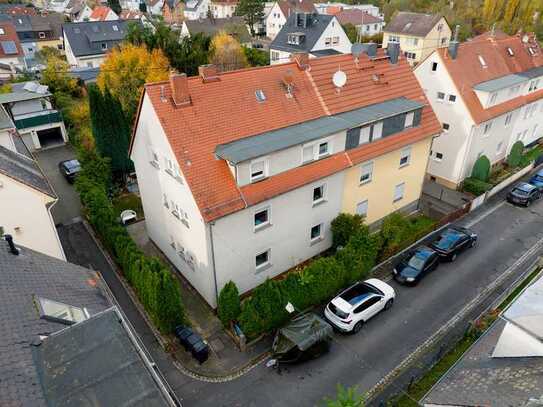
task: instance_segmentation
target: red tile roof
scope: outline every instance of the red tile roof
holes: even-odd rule
[[[184,107],[174,107],[168,82],[145,85],[145,92],[153,106],[204,219],[210,221],[283,193],[347,168],[358,162],[377,156],[439,133],[441,128],[409,66],[402,57],[397,65],[391,65],[381,52],[380,59],[371,62],[363,56],[358,66],[350,55],[331,56],[310,60],[310,69],[303,71],[294,63],[235,71],[221,74],[219,81],[203,83],[199,77],[188,78],[191,105]],[[396,98],[403,96],[425,103],[420,126],[369,144],[279,174],[257,183],[238,187],[226,161],[215,158],[214,152],[217,145],[337,113]],[[347,83],[339,94],[333,87],[330,79],[339,66],[348,76]],[[283,78],[286,72],[292,73],[294,86],[294,98],[287,98]],[[257,89],[263,90],[267,101],[258,103],[254,95]],[[380,83],[373,83],[373,74],[381,75]]]
[[[335,14],[338,20],[342,25],[347,24],[351,24],[356,26],[360,25],[369,24],[373,24],[382,23],[383,19],[372,15],[358,9],[345,9]]]
[[[144,14],[140,11],[136,10],[122,10],[119,16],[119,18],[123,20],[136,19],[136,20],[141,18]]]
[[[508,36],[502,33],[498,33],[493,36],[487,33],[460,44],[456,60],[450,58],[445,47],[437,50],[458,91],[460,96],[464,101],[475,123],[479,124],[517,108],[541,97],[541,90],[527,96],[520,96],[487,109],[483,108],[473,88],[476,84],[508,75],[525,71],[538,67],[543,66],[543,52],[537,41],[530,35],[528,35],[528,42],[524,43],[521,35],[515,36]],[[479,61],[480,55],[486,63],[484,68]],[[531,47],[535,52],[535,56],[531,55],[528,49]],[[509,55],[507,48],[511,48],[514,55]]]
[[[6,21],[4,22],[0,22],[0,28],[3,29],[4,33],[3,35],[0,35],[0,41],[12,41],[15,43],[17,50],[17,54],[5,54],[3,49],[4,48],[0,47],[0,58],[4,58],[23,57],[23,50],[20,43],[15,27],[11,22]]]
[[[99,21],[105,21],[108,15],[112,11],[109,7],[105,6],[98,6],[93,9],[93,10],[90,16],[91,21],[92,20]]]
[[[312,0],[279,0],[278,4],[284,16],[287,18],[289,17],[290,13],[299,12],[312,13],[316,11],[314,4]]]

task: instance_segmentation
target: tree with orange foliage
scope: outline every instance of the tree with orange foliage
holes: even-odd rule
[[[107,89],[114,98],[118,99],[127,118],[130,122],[134,117],[142,90],[145,83],[160,81],[168,78],[170,67],[168,60],[159,48],[149,52],[145,46],[137,46],[130,44],[125,44],[111,51],[100,68],[100,72],[97,79],[97,84],[103,93]]]
[[[219,71],[224,72],[243,68],[247,66],[247,59],[239,42],[230,35],[223,31],[221,31],[212,39],[211,46],[211,50],[210,63],[217,65]]]

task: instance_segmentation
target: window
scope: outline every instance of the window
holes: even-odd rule
[[[0,28],[0,35],[4,35],[5,33],[4,29],[2,28]]]
[[[334,45],[338,45],[339,43],[339,37],[337,36],[335,37],[333,37],[332,40],[332,44]]]
[[[528,50],[531,56],[534,56],[535,55],[535,51],[534,48],[530,47],[529,46]]]
[[[260,253],[255,256],[255,265],[257,270],[261,270],[265,268],[270,265],[271,250],[269,249],[265,251]]]
[[[437,97],[438,101],[442,101],[445,100],[445,93],[443,92],[437,92]]]
[[[447,123],[443,123],[442,126],[444,131],[447,132],[449,131],[450,127],[451,126]]]
[[[287,38],[287,42],[292,45],[299,45],[303,40],[303,34],[297,33],[291,33],[293,34],[288,34]]]
[[[328,155],[328,142],[323,142],[325,143],[320,143],[318,147],[318,158]]]
[[[329,141],[324,141],[326,142],[321,142],[317,144],[306,145],[302,147],[302,163],[307,163],[316,160],[320,159],[330,154],[330,150]]]
[[[410,112],[406,114],[405,121],[405,126],[403,126],[407,128],[413,126],[414,114],[413,112]]]
[[[529,85],[529,92],[537,90],[539,82],[539,78],[538,80],[531,81]]]
[[[313,205],[316,205],[322,202],[324,202],[325,198],[325,185],[323,184],[313,189]]]
[[[436,152],[434,158],[434,160],[439,162],[442,161],[443,157],[443,154],[441,153]]]
[[[492,126],[492,122],[489,122],[485,124],[483,132],[483,135],[487,135],[490,131]]]
[[[509,94],[512,95],[517,94],[520,90],[520,85],[516,85],[518,86],[511,87],[509,91]]]
[[[400,42],[400,38],[397,36],[390,36],[389,38],[389,42],[399,43]]]
[[[369,183],[372,179],[373,166],[373,162],[369,162],[362,165],[361,167],[360,184],[362,184]]]
[[[276,61],[280,59],[279,54],[279,52],[277,51],[271,51],[271,59],[272,61]]]
[[[356,214],[366,217],[367,216],[368,208],[368,200],[365,200],[357,204],[356,209]]]
[[[331,37],[326,37],[325,40],[325,46],[331,46]]]
[[[153,149],[150,146],[150,151],[149,149],[151,160],[150,158],[150,163],[158,169],[160,168],[159,160],[159,156],[157,152]]]
[[[318,224],[318,225],[313,226],[310,231],[310,238],[311,242],[314,242],[322,240],[323,236],[322,235],[322,224]]]
[[[448,38],[446,37],[442,37],[440,41],[442,46],[446,45],[446,44],[448,40]]]
[[[265,102],[266,100],[266,96],[263,90],[261,89],[257,89],[255,92],[255,96],[258,102]]]
[[[490,105],[493,105],[496,101],[498,94],[497,92],[493,93],[492,92],[490,99]]]
[[[437,71],[438,63],[436,62],[432,62],[431,66],[431,70],[432,72],[436,72]]]
[[[313,152],[314,146],[312,145],[310,146],[303,147],[302,152],[302,162],[305,163],[312,161],[313,161],[314,157],[314,153]]]
[[[117,25],[113,25],[112,27],[113,31],[118,31],[119,30]]]
[[[512,115],[514,114],[511,113],[507,114],[507,115],[505,119],[505,126],[511,125],[510,124],[512,120]]]
[[[400,157],[400,168],[408,165],[410,161],[411,147],[407,147],[403,149],[402,149]]]
[[[107,50],[107,43],[102,43],[101,46],[102,50]]]
[[[39,32],[38,35],[40,39],[44,39],[46,37],[45,32]]]
[[[454,103],[456,100],[456,95],[454,95],[450,94],[448,97],[449,104],[450,103]]]
[[[478,55],[478,58],[480,63],[483,68],[487,68],[487,65],[485,59],[482,57],[484,56]]]
[[[404,52],[405,57],[408,59],[416,59],[416,53],[410,52]]]
[[[180,209],[178,204],[173,201],[170,201],[170,208],[173,215],[179,219],[181,218],[180,213]]]
[[[265,160],[257,160],[259,161],[255,161],[251,162],[250,167],[250,178],[251,182],[255,182],[263,179],[267,177],[267,161]]]
[[[396,202],[402,199],[403,199],[404,195],[405,183],[401,183],[397,185],[396,185],[394,189],[393,203],[394,202]]]
[[[496,150],[496,154],[499,155],[501,152],[503,146],[503,142],[499,142],[501,143],[498,143]]]
[[[172,175],[174,174],[174,165],[172,160],[168,158],[165,157],[166,167],[165,171],[169,174]]]
[[[254,229],[257,230],[262,228],[265,226],[270,225],[270,208],[266,208],[264,209],[258,210],[254,215]]]
[[[37,297],[37,305],[39,309],[40,318],[69,325],[86,320],[90,317],[88,311],[84,308],[77,307],[41,297]]]
[[[163,203],[164,207],[169,209],[168,198],[166,194],[164,192],[163,197]]]

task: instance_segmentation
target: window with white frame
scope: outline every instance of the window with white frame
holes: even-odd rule
[[[272,61],[276,61],[280,59],[280,53],[277,51],[271,51],[271,59]]]
[[[149,147],[150,161],[151,164],[157,168],[160,168],[159,158],[159,154],[158,153],[153,147]]]
[[[444,131],[447,132],[448,132],[450,128],[450,124],[446,123],[443,123],[442,126]]]
[[[254,214],[254,227],[255,231],[258,230],[262,229],[262,228],[271,224],[271,211],[270,207],[269,207],[257,210]]]
[[[359,202],[356,206],[356,214],[366,217],[367,216],[368,208],[368,200],[363,200],[365,201]]]
[[[400,42],[400,40],[399,36],[392,36],[392,34],[389,38],[389,42],[398,43]]]
[[[313,188],[313,205],[316,205],[325,201],[325,184],[323,184]]]
[[[401,150],[399,166],[401,167],[399,168],[406,166],[410,163],[411,151],[411,147],[406,147]]]
[[[484,135],[488,135],[492,127],[492,122],[488,122],[484,125],[483,134]]]
[[[401,200],[404,196],[405,187],[405,183],[401,183],[397,185],[394,188],[393,202],[396,202]]]
[[[168,236],[170,237],[170,246],[174,251],[176,248],[176,243],[173,236],[172,235]]]
[[[5,30],[2,28],[0,28],[0,35],[4,35],[5,34]]]
[[[268,170],[267,159],[258,159],[260,160],[255,160],[251,162],[250,167],[250,178],[251,182],[255,182],[263,179],[267,177],[268,175]]]
[[[364,164],[363,163],[361,167],[360,184],[363,184],[371,182],[372,178],[373,168],[374,164],[373,161]]]
[[[495,92],[491,94],[490,100],[489,104],[492,105],[495,103],[498,95],[498,92]]]
[[[509,126],[511,124],[513,113],[509,113],[506,115],[505,122],[505,126]]]
[[[179,243],[176,244],[177,248],[177,254],[183,259],[185,259],[185,248]]]
[[[437,100],[439,101],[443,101],[445,100],[445,96],[446,96],[444,92],[437,92]]]
[[[325,40],[325,46],[329,47],[330,46],[331,46],[332,39],[330,38],[332,37],[326,37]]]
[[[405,126],[406,128],[411,127],[413,126],[414,116],[414,112],[410,112],[406,114],[405,121]]]
[[[329,141],[325,141],[321,142],[302,146],[302,163],[305,163],[320,159],[329,155],[330,153],[330,145]]]
[[[339,37],[340,36],[336,36],[332,38],[332,44],[334,45],[338,45],[340,40]]]
[[[530,82],[528,92],[534,91],[538,89],[539,79],[538,79]]]
[[[442,161],[443,158],[443,154],[438,152],[436,152],[434,156],[434,160],[439,162]]]
[[[46,36],[45,32],[39,32],[38,35],[39,33],[39,38],[41,39],[45,39],[46,37]]]
[[[258,253],[255,257],[255,266],[257,270],[257,271],[261,270],[265,268],[271,264],[271,249]]]
[[[311,242],[315,242],[323,239],[323,223],[316,225],[315,224],[312,228],[311,226],[310,234],[310,238]]]

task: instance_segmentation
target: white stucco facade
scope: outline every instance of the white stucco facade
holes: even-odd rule
[[[86,56],[77,56],[74,54],[70,44],[65,34],[64,37],[65,53],[68,64],[72,67],[78,67],[82,68],[93,67],[99,67],[103,62],[105,58],[106,54],[101,54]]]
[[[286,22],[286,17],[283,13],[277,2],[275,2],[270,11],[266,19],[266,36],[273,40]]]
[[[185,18],[189,20],[194,20],[203,19],[207,18],[208,11],[210,7],[210,0],[191,0],[186,3],[184,10],[183,10]]]
[[[238,3],[228,2],[218,2],[220,1],[215,2],[211,1],[210,5],[210,9],[212,13],[214,18],[230,18],[235,15],[235,11]]]

